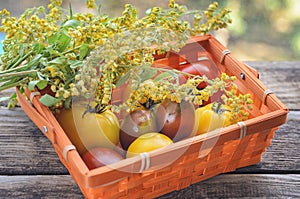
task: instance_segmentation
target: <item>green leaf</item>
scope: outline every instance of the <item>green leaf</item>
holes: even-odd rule
[[[38,54],[42,52],[45,48],[45,46],[41,44],[37,43],[36,42],[33,46],[34,51]]]
[[[66,58],[64,57],[58,57],[48,62],[49,64],[62,65],[66,63]]]
[[[30,91],[34,91],[36,85],[38,81],[39,80],[35,81],[30,81],[28,84],[28,88]]]
[[[152,10],[150,7],[149,9],[147,9],[145,13],[146,15],[150,15],[150,14]]]
[[[80,48],[80,60],[83,60],[88,54],[90,50],[89,47],[89,45],[85,43],[81,45]]]
[[[154,80],[154,82],[158,82],[158,81],[162,80],[171,76],[170,72],[162,72],[164,73],[160,73]]]
[[[22,57],[26,55],[26,51],[27,45],[23,44],[24,45],[20,45],[20,48],[19,55]]]
[[[139,77],[140,77],[142,83],[143,82],[146,80],[150,79],[155,76],[157,72],[156,69],[152,68],[148,67],[150,68],[146,68],[142,69],[142,72]]]
[[[70,17],[72,20],[73,16],[73,11],[71,2],[70,1],[69,6]]]
[[[2,84],[1,84],[0,88],[0,92],[4,90],[8,90],[7,89],[15,87],[21,85],[26,79],[25,80],[23,79],[19,80],[21,79],[13,79],[11,80],[6,82]]]
[[[30,62],[29,61],[27,65],[28,67],[28,68],[32,69],[36,69],[39,64],[42,57],[42,55],[41,54],[37,54]]]
[[[41,58],[40,62],[42,66],[46,66],[45,67],[49,65],[47,58],[43,57],[44,58]]]
[[[0,102],[6,101],[14,99],[18,98],[17,97],[16,93],[15,92],[10,96],[8,96],[0,97]]]
[[[71,37],[64,32],[61,32],[60,37],[59,35],[58,46],[58,51],[60,52],[62,52],[70,45],[71,39],[72,41]]]
[[[56,47],[55,49],[59,51],[59,52],[63,52],[70,44],[72,38],[66,33],[64,31],[60,31],[48,38],[48,42],[53,45],[52,47],[52,49],[55,45]],[[51,51],[49,50],[51,50],[51,48],[47,50]]]
[[[48,37],[48,43],[51,44],[55,44],[57,41],[59,36],[57,32],[56,34],[51,35],[53,36]]]
[[[49,79],[42,74],[43,73],[38,72],[36,73],[38,78],[41,80],[42,80]]]
[[[118,87],[125,83],[130,77],[130,71],[129,71],[119,79],[116,84],[116,87]]]
[[[42,90],[47,87],[48,83],[48,81],[46,80],[40,80],[36,85],[40,91],[41,90]]]
[[[48,107],[50,107],[56,104],[61,101],[62,100],[60,100],[56,98],[51,96],[51,95],[46,94],[42,96],[39,101],[44,105]]]
[[[69,27],[76,28],[78,26],[82,26],[82,22],[79,21],[74,19],[73,19],[66,21],[63,26],[65,28],[71,28]]]
[[[70,68],[75,69],[81,66],[82,66],[83,62],[84,61],[78,60],[68,60],[69,65],[70,63]]]
[[[25,93],[24,88],[22,87],[20,87],[20,93],[23,93],[21,94]],[[13,94],[16,95],[16,93]]]
[[[48,81],[46,80],[37,80],[35,81],[30,81],[28,84],[28,89],[31,91],[33,91],[35,87],[36,85],[37,87],[37,88],[41,90],[45,88],[46,88],[47,84],[48,86]]]
[[[64,107],[67,109],[71,108],[71,97],[69,97],[65,100],[64,105]]]
[[[132,12],[132,18],[137,19],[137,12]]]
[[[8,101],[11,97],[7,96],[5,97],[0,97],[0,102]]]

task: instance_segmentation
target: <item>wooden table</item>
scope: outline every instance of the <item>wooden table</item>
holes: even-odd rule
[[[300,139],[300,62],[247,62],[259,71],[261,81],[278,96],[280,100],[287,105],[290,110],[287,123],[281,126],[275,134],[272,144],[264,154],[261,162],[255,165],[240,169],[232,173],[223,174],[193,185],[180,191],[173,192],[165,195],[159,198],[221,198],[262,197],[266,198],[270,197],[275,198],[300,198],[300,155],[299,151]],[[0,198],[84,198],[79,189],[70,176],[67,170],[60,162],[50,142],[42,134],[24,113],[20,107],[13,110],[8,110],[5,106],[5,104],[1,104],[0,111]],[[3,92],[0,96],[5,95],[11,91]]]

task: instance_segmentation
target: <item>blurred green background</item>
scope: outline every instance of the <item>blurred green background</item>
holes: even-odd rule
[[[227,29],[215,33],[218,39],[231,50],[238,59],[245,61],[269,61],[292,60],[300,60],[300,0],[217,0],[221,6],[226,6],[232,11],[231,15],[233,19],[233,23]],[[139,16],[143,16],[145,12],[149,7],[158,6],[167,7],[169,0],[115,0],[110,1],[106,0],[96,0],[96,2],[102,6],[101,11],[112,16],[117,16],[121,14],[125,4],[129,3],[137,7],[139,12]],[[17,16],[21,14],[25,8],[43,5],[47,5],[49,0],[24,0],[20,1],[14,0],[1,0],[0,5],[0,9],[6,8],[10,11],[12,15]],[[204,9],[214,0],[177,0],[178,3],[186,5],[190,9]],[[63,0],[64,7],[67,9],[70,1],[72,4],[74,11],[86,12],[85,4],[85,0]],[[0,39],[4,37],[2,33]]]

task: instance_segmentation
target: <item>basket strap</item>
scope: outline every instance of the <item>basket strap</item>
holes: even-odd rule
[[[222,51],[222,54],[220,62],[222,64],[224,64],[225,56],[231,53],[231,51],[227,49],[226,49]]]
[[[139,173],[141,173],[146,170],[150,168],[151,162],[149,154],[146,152],[142,153],[140,153],[141,161],[141,167],[139,171]]]
[[[67,156],[68,152],[72,150],[76,150],[76,147],[73,145],[66,145],[63,150],[63,155],[64,159],[68,162],[68,157]]]
[[[270,90],[268,89],[264,91],[263,97],[262,101],[265,106],[266,104],[266,98],[268,95],[274,93]]]
[[[30,101],[33,105],[33,98],[36,96],[40,96],[41,94],[41,93],[37,91],[35,92],[31,92],[30,95]]]
[[[240,140],[244,138],[247,134],[247,127],[245,123],[246,122],[238,122],[237,124],[241,127],[240,134]]]

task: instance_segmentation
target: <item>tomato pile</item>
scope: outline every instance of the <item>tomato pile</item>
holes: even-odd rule
[[[129,158],[140,153],[146,152],[166,146],[189,137],[205,133],[226,126],[230,125],[230,107],[217,102],[210,103],[202,107],[195,108],[193,104],[189,102],[176,103],[166,99],[163,103],[152,105],[151,107],[133,111],[125,115],[120,122],[113,112],[106,110],[101,113],[87,112],[86,105],[79,104],[73,105],[72,109],[63,110],[56,116],[59,122],[71,141],[76,147],[89,169],[92,169],[117,162],[125,158]],[[115,149],[122,147],[123,153]]]
[[[217,96],[211,97],[200,106],[197,106],[190,101],[184,100],[178,102],[167,99],[162,100],[158,103],[152,100],[148,100],[143,104],[134,110],[116,113],[107,108],[102,108],[96,104],[91,105],[87,102],[73,102],[71,109],[61,110],[57,117],[59,122],[82,157],[89,169],[94,169],[106,165],[115,163],[123,159],[132,157],[141,153],[150,151],[167,146],[184,139],[206,133],[232,124],[232,107],[222,101],[220,94]],[[217,70],[212,73],[210,68],[195,68],[201,65],[190,65],[181,70],[201,76],[210,75],[211,79],[221,75]],[[198,89],[204,89],[208,84],[199,84]],[[185,84],[187,77],[181,79],[181,84]]]

